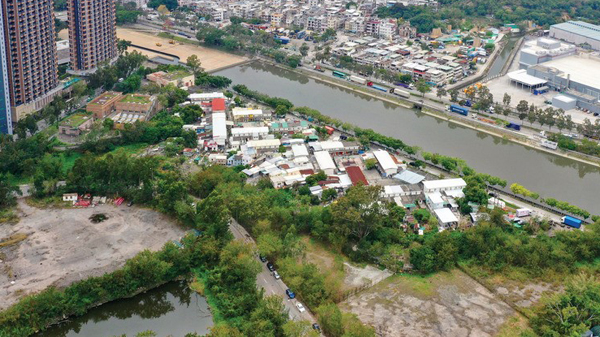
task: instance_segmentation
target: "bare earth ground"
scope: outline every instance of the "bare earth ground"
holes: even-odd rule
[[[18,233],[28,234],[27,238],[19,243],[0,249],[0,295],[0,309],[6,308],[25,295],[41,291],[51,285],[62,287],[79,280],[113,271],[123,266],[125,261],[144,249],[159,250],[167,241],[180,238],[185,232],[164,215],[151,210],[133,207],[105,205],[84,209],[39,209],[28,206],[24,201],[20,199],[21,220],[17,225],[0,224],[0,239]],[[102,213],[109,217],[103,222],[94,225],[89,219],[90,215]]]
[[[148,32],[140,32],[132,29],[117,27],[117,38],[124,39],[132,42],[133,44],[148,48],[154,49],[179,56],[181,62],[185,62],[188,57],[195,54],[199,59],[203,68],[207,71],[211,71],[222,68],[227,67],[246,61],[245,57],[224,52],[217,50],[190,44],[181,44],[177,41],[176,44],[170,44],[168,39],[162,38]],[[136,50],[151,58],[160,55],[158,54],[134,48],[130,48],[130,50]],[[59,37],[63,39],[68,39],[68,30],[59,31]],[[156,46],[156,43],[160,43],[162,46]]]
[[[342,309],[354,313],[365,323],[374,326],[377,333],[383,336],[438,336],[483,337],[495,335],[507,319],[515,314],[514,310],[468,276],[458,270],[447,273],[439,273],[428,277],[410,276],[393,276],[369,289],[355,295],[339,305]]]
[[[182,63],[191,55],[197,55],[204,69],[208,71],[233,65],[245,61],[245,57],[240,56],[227,53],[213,49],[203,47],[190,44],[169,44],[169,39],[162,38],[149,33],[140,32],[125,28],[118,27],[117,32],[118,38],[132,41],[133,44],[148,48],[156,49],[161,51],[179,56]],[[160,47],[156,46],[156,42],[162,44]]]

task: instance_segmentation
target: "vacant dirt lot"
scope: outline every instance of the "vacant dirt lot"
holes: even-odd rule
[[[28,237],[20,242],[0,249],[0,309],[6,308],[25,295],[40,291],[51,285],[60,287],[91,276],[98,276],[122,267],[125,261],[144,249],[159,250],[167,241],[180,238],[184,233],[184,229],[178,227],[168,218],[154,211],[134,207],[103,205],[94,208],[80,209],[39,209],[30,207],[22,199],[19,204],[21,220],[17,225],[0,224],[0,239],[17,234],[24,234]],[[100,213],[104,214],[109,218],[102,222],[95,224],[89,220],[90,216]]]
[[[160,51],[176,55],[180,57],[181,62],[185,62],[188,57],[192,55],[197,55],[203,67],[206,71],[210,71],[229,66],[245,61],[246,58],[212,49],[190,44],[169,44],[169,39],[162,38],[150,33],[146,33],[124,28],[117,28],[117,34],[118,38],[132,41],[133,44],[148,48],[160,50]],[[162,46],[156,46],[156,43],[160,43]],[[148,52],[142,51],[145,55]],[[149,54],[150,57],[155,56]]]
[[[385,336],[443,336],[480,337],[493,336],[507,319],[516,313],[507,305],[498,299],[486,289],[458,270],[448,273],[439,273],[429,277],[407,276],[393,276],[366,290],[351,297],[340,305],[342,309],[356,314],[363,322],[374,326],[378,334]]]

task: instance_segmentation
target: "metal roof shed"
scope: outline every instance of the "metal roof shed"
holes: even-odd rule
[[[326,174],[331,175],[333,174],[336,167],[336,166],[329,152],[325,151],[319,151],[314,153],[314,156],[320,169],[324,171]]]
[[[458,219],[450,209],[446,208],[442,208],[438,209],[435,209],[434,212],[440,223],[441,224],[445,225],[449,225],[453,223],[457,223]]]
[[[424,180],[426,178],[425,177],[421,175],[408,170],[403,170],[402,172],[393,176],[394,179],[397,179],[409,184],[417,184]]]
[[[383,150],[379,150],[373,152],[374,155],[385,174],[387,177],[387,175],[391,175],[397,173],[398,167],[397,165],[388,152]]]

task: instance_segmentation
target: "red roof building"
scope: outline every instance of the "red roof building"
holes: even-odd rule
[[[346,171],[353,184],[353,186],[357,186],[361,182],[364,186],[369,185],[369,184],[363,172],[360,167],[356,166],[348,166],[350,167],[346,167]]]
[[[225,101],[223,98],[216,98],[212,100],[212,108],[213,112],[218,112],[225,111],[226,108]]]

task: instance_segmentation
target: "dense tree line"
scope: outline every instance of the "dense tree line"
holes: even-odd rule
[[[597,25],[600,21],[600,15],[598,10],[600,6],[600,1],[595,1],[545,0],[532,2],[524,0],[513,1],[509,0],[493,1],[478,0],[466,3],[458,0],[445,0],[440,2],[442,7],[438,10],[433,7],[396,4],[392,6],[380,6],[375,13],[381,18],[392,17],[408,21],[422,33],[429,33],[433,28],[444,27],[449,23],[453,27],[468,30],[473,27],[472,18],[491,18],[496,24],[515,23],[519,24],[527,20],[530,20],[541,26],[547,26],[564,21],[564,17],[581,18]]]
[[[137,4],[134,2],[130,2],[124,1],[124,3],[116,3],[116,21],[118,25],[125,24],[129,24],[136,23],[139,16],[143,14],[143,12],[137,9]]]

